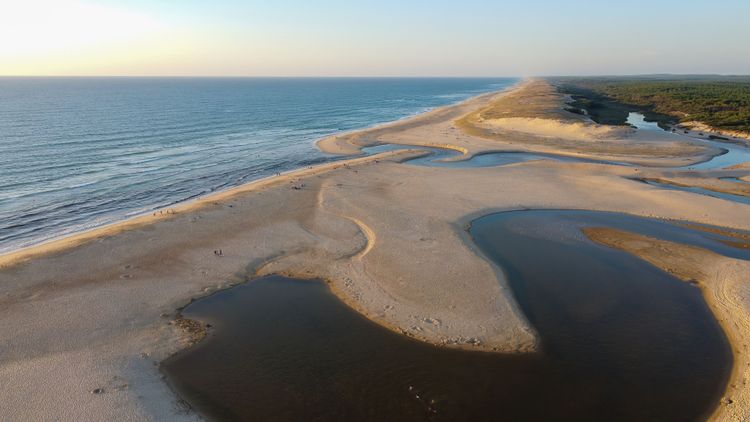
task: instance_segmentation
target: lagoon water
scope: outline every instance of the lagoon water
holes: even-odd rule
[[[476,79],[448,78],[133,78],[0,78],[0,253],[66,234],[108,223],[279,172],[335,159],[315,149],[314,140],[333,133],[356,129],[413,115],[434,107],[450,104],[483,92],[504,89],[517,81],[509,78]]]
[[[704,144],[725,151],[723,154],[718,155],[707,161],[701,163],[689,165],[681,167],[682,169],[701,170],[712,170],[724,168],[750,161],[750,148],[742,145],[726,142],[713,141],[700,138],[694,138],[695,142]],[[626,122],[639,130],[650,131],[665,131],[655,122],[646,121],[643,114],[635,112],[630,112]]]
[[[269,276],[194,301],[184,311],[184,316],[212,324],[211,335],[196,346],[166,360],[162,367],[175,390],[198,411],[216,420],[386,420],[393,421],[526,420],[627,421],[642,420],[683,421],[704,419],[717,403],[727,381],[732,362],[731,348],[696,286],[681,281],[628,254],[590,242],[579,230],[586,226],[612,226],[703,247],[724,255],[750,258],[746,252],[722,243],[723,237],[661,221],[613,213],[550,210],[504,212],[480,218],[472,224],[471,233],[481,250],[504,269],[522,309],[541,336],[542,349],[540,354],[507,355],[446,349],[419,342],[376,325],[344,305],[320,282]]]
[[[550,160],[568,162],[606,163],[616,165],[628,165],[628,164],[602,160],[598,160],[547,153],[516,151],[488,151],[476,154],[467,159],[462,158],[463,153],[447,148],[393,144],[383,144],[361,149],[365,154],[375,154],[388,151],[412,149],[423,150],[428,154],[407,160],[402,163],[409,165],[449,168],[469,168],[496,167],[536,160]]]

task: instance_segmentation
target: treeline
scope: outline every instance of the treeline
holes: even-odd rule
[[[700,121],[719,129],[750,132],[750,77],[705,77],[695,76],[682,78],[659,76],[658,77],[580,78],[559,78],[555,81],[562,91],[572,95],[575,100],[572,112],[579,108],[586,109],[595,120],[611,124],[621,124],[622,117],[626,110],[643,112],[649,120],[654,120],[662,124],[690,121]]]

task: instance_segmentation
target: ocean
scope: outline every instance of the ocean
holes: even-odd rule
[[[510,78],[42,78],[0,77],[0,254],[117,221],[281,172],[338,159],[318,150],[313,143],[324,136],[400,119],[440,106],[451,104],[481,93],[503,89],[518,81]]]

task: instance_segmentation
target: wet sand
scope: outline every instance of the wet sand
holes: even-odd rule
[[[380,325],[422,341],[462,349],[521,353],[539,349],[538,337],[517,304],[501,270],[478,253],[463,229],[471,220],[493,211],[533,208],[590,209],[685,220],[731,228],[750,230],[749,206],[689,193],[658,189],[630,179],[645,170],[641,167],[539,160],[484,168],[444,168],[403,165],[401,161],[424,153],[408,149],[324,165],[251,184],[152,215],[0,257],[0,335],[6,341],[0,352],[0,375],[6,387],[0,393],[4,416],[10,419],[194,419],[163,381],[157,364],[192,341],[176,321],[177,309],[197,298],[255,276],[274,273],[329,280],[332,291],[349,306]],[[717,151],[686,143],[629,147],[627,139],[584,142],[511,132],[475,134],[455,121],[484,107],[513,107],[492,102],[508,94],[487,95],[394,124],[321,142],[327,151],[357,153],[362,146],[383,143],[443,146],[473,155],[488,151],[545,152],[640,164],[677,165],[708,160]],[[544,89],[543,81],[532,81],[512,91],[516,101]],[[735,404],[718,408],[720,418],[740,415],[748,406]],[[748,314],[745,305],[732,308],[735,320]],[[740,271],[725,275],[735,283],[746,280]],[[529,112],[567,117],[548,108]],[[548,104],[563,104],[552,96]]]

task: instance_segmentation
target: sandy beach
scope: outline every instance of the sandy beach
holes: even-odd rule
[[[487,94],[402,121],[323,139],[317,144],[325,152],[355,156],[351,159],[299,170],[249,184],[156,213],[9,254],[0,257],[0,336],[6,340],[0,351],[0,377],[5,382],[0,398],[7,420],[198,419],[165,384],[158,363],[196,340],[178,321],[180,308],[197,298],[263,274],[327,279],[333,292],[346,304],[379,324],[422,341],[448,347],[508,353],[534,352],[540,341],[514,299],[502,270],[481,255],[465,229],[472,220],[494,211],[528,209],[582,209],[620,212],[649,217],[680,220],[750,231],[750,205],[645,184],[635,179],[651,178],[747,195],[747,188],[719,178],[732,177],[748,180],[748,166],[702,172],[669,168],[707,161],[722,151],[686,137],[662,139],[624,127],[604,127],[565,110],[565,98],[544,80],[524,81],[507,92]],[[747,300],[748,263],[690,247],[613,231],[588,233],[598,242],[630,252],[676,275],[699,283],[708,302],[732,342],[736,363],[727,395],[713,417],[717,420],[745,420],[750,413],[746,340],[750,332],[750,304]],[[599,160],[603,163],[538,160],[485,168],[444,168],[409,165],[403,161],[426,153],[419,146],[450,148],[462,152],[461,160],[492,151],[523,151]],[[406,149],[359,157],[363,147],[385,144],[404,145]]]

